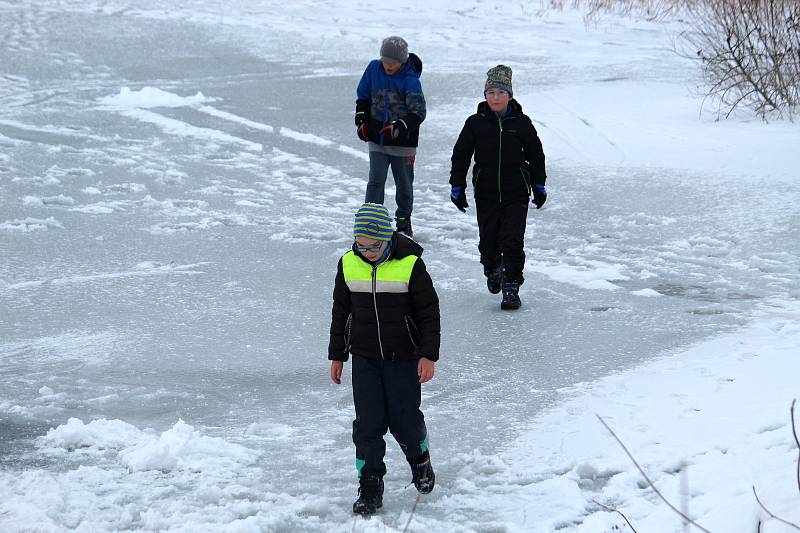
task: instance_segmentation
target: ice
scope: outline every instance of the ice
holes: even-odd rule
[[[687,484],[690,516],[714,532],[783,531],[755,502],[752,486],[772,512],[797,524],[796,449],[788,411],[796,392],[800,342],[800,241],[797,220],[800,130],[792,122],[754,120],[744,112],[718,122],[697,94],[697,64],[671,51],[679,21],[648,22],[612,17],[587,27],[579,11],[546,11],[539,5],[414,0],[363,7],[337,1],[205,0],[184,4],[157,0],[0,2],[0,65],[0,369],[0,531],[404,531],[426,531],[589,532],[625,530],[622,511],[640,532],[682,532],[681,520],[658,499],[595,414],[609,423],[657,486],[676,504]],[[405,460],[389,437],[384,511],[372,520],[354,520],[349,510],[356,493],[349,370],[338,387],[330,383],[325,355],[335,263],[351,241],[352,214],[363,200],[369,156],[353,127],[355,87],[363,68],[389,34],[402,35],[426,63],[422,78],[429,108],[416,158],[414,226],[442,304],[442,356],[435,379],[422,390],[438,487],[416,505]],[[500,61],[514,68],[514,94],[539,130],[548,160],[548,203],[528,212],[523,308],[510,315],[486,289],[478,259],[474,201],[464,215],[449,203],[449,161],[455,137],[480,100],[486,70]],[[394,211],[394,183],[387,181],[387,206]]]

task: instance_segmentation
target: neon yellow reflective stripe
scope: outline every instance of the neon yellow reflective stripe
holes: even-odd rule
[[[346,253],[342,258],[342,262],[344,278],[346,282],[357,280],[362,281],[369,280],[371,284],[371,277],[372,267],[361,259],[351,250]]]
[[[419,257],[412,255],[399,259],[392,259],[381,264],[378,268],[376,279],[379,281],[394,282],[404,282],[408,283],[414,264]]]
[[[418,257],[413,255],[398,259],[394,259],[384,262],[377,268],[375,288],[376,292],[389,293],[403,293],[408,291],[408,284],[414,266]],[[361,259],[350,250],[342,257],[343,272],[345,281],[352,292],[372,292],[372,266]]]

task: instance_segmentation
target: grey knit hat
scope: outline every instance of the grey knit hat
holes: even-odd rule
[[[510,96],[513,96],[512,85],[512,69],[509,67],[501,64],[492,68],[487,71],[487,79],[484,90],[484,94],[491,88],[495,88],[503,90],[509,93]]]
[[[389,63],[405,63],[408,58],[408,44],[402,37],[396,36],[391,36],[383,39],[380,51],[381,61]]]

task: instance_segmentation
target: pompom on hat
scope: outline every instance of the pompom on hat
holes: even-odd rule
[[[405,63],[408,58],[408,44],[401,36],[389,36],[383,40],[380,50],[380,55],[381,61],[388,63]]]
[[[513,96],[512,85],[512,69],[509,67],[501,64],[492,68],[487,71],[487,79],[484,90],[484,94],[491,88],[495,88],[503,90],[509,93],[510,96]]]
[[[354,226],[354,238],[359,236],[381,241],[391,241],[393,233],[392,219],[386,207],[380,204],[370,203],[364,203],[357,211],[355,215]]]

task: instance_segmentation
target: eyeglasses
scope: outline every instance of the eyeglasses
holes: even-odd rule
[[[509,94],[507,91],[499,89],[490,89],[485,92],[485,96],[488,97],[496,98],[500,98]]]
[[[380,249],[384,242],[378,242],[372,245],[367,246],[363,246],[359,245],[358,241],[354,241],[353,248],[360,253],[376,252],[380,251]]]

